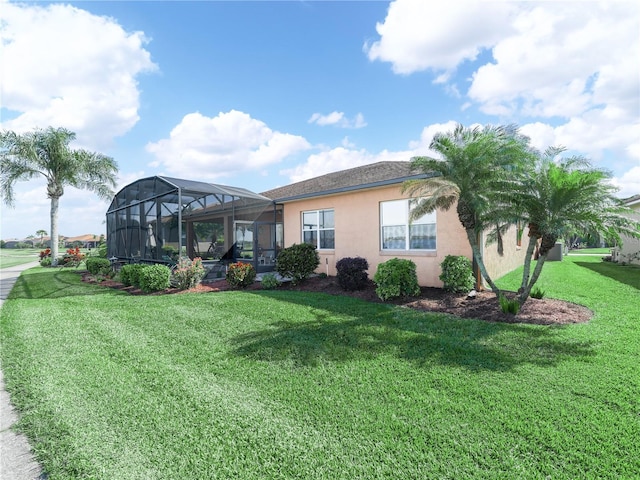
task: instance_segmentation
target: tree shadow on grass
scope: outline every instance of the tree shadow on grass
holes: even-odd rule
[[[404,307],[374,304],[354,299],[337,301],[335,296],[317,293],[301,295],[296,292],[263,292],[258,294],[304,306],[313,319],[300,321],[285,319],[271,323],[268,328],[243,334],[234,339],[236,355],[262,361],[274,362],[291,361],[300,366],[314,366],[324,362],[341,362],[372,359],[379,356],[391,355],[425,368],[437,365],[459,366],[471,370],[507,371],[524,364],[552,367],[569,358],[589,358],[595,354],[592,342],[574,341],[563,334],[564,327],[547,327],[493,323],[476,320],[461,319],[450,315],[420,312]]]
[[[101,288],[94,285],[90,285],[83,283],[81,277],[77,271],[55,268],[49,269],[40,269],[28,270],[22,273],[15,283],[8,298],[12,300],[19,299],[49,299],[76,296],[113,295],[118,293],[111,289]]]
[[[621,265],[611,262],[600,262],[596,263],[592,262],[582,262],[576,261],[575,264],[581,267],[586,268],[597,273],[608,277],[614,280],[628,285],[636,289],[640,290],[640,268],[628,265]]]

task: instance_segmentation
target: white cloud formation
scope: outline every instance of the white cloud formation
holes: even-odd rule
[[[619,188],[617,195],[620,198],[627,198],[635,195],[640,194],[640,165],[632,168],[620,176],[617,177],[612,180],[613,185]]]
[[[418,0],[397,0],[391,4],[386,19],[376,27],[381,38],[365,48],[370,59],[390,62],[395,73],[407,74],[428,69],[434,70],[434,83],[442,84],[445,91],[467,97],[460,110],[467,110],[475,104],[485,114],[498,117],[500,123],[517,121],[522,125],[522,132],[531,137],[534,146],[543,149],[551,145],[561,145],[583,154],[598,162],[608,163],[619,173],[640,164],[640,80],[637,61],[640,56],[640,4],[631,1],[605,2],[542,1],[534,2],[482,2],[431,3]],[[465,62],[474,68],[467,92],[463,92],[451,80],[457,68]],[[473,63],[482,49],[489,49],[493,58],[489,63],[478,65]]]
[[[66,127],[77,133],[78,141],[88,148],[101,149],[109,146],[113,138],[124,134],[138,122],[139,92],[136,77],[143,72],[154,71],[157,67],[144,47],[147,41],[142,32],[126,32],[114,19],[94,15],[84,10],[69,5],[53,4],[47,6],[27,5],[2,2],[2,23],[0,27],[0,36],[3,52],[3,75],[0,92],[5,117],[14,117],[2,123],[2,128],[21,132],[51,125]]]
[[[365,127],[367,124],[362,113],[358,113],[354,118],[350,119],[345,116],[344,112],[340,112],[334,111],[327,115],[316,113],[313,114],[308,121],[308,123],[316,123],[317,125],[324,126],[331,125],[343,128],[350,128],[357,129]]]
[[[364,49],[369,59],[390,62],[395,73],[408,74],[427,69],[450,71],[466,60],[475,60],[482,49],[491,47],[512,30],[509,19],[512,14],[512,5],[505,2],[462,1],[452,2],[429,2],[422,0],[396,0],[390,4],[385,22],[377,24],[376,29],[381,38],[377,41],[365,44]],[[447,77],[441,75],[436,81],[443,82]]]
[[[181,122],[172,129],[169,138],[147,144],[146,149],[156,157],[156,161],[151,165],[163,167],[168,173],[185,178],[195,178],[213,180],[241,172],[254,171],[279,162],[292,155],[311,148],[310,144],[303,137],[271,130],[265,123],[239,111],[233,110],[211,118],[197,112],[185,115]]]
[[[526,2],[513,24],[515,31],[497,42],[493,49],[494,62],[481,66],[474,74],[468,96],[480,104],[486,113],[513,113],[517,111],[526,116],[548,118],[569,118],[580,115],[591,109],[614,108],[621,116],[637,116],[640,78],[637,73],[637,59],[640,54],[640,13],[635,2],[586,3],[582,2],[541,3],[533,8],[528,8]]]

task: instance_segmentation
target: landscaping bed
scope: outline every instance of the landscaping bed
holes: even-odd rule
[[[420,296],[404,298],[384,302],[425,311],[447,313],[463,318],[475,318],[493,322],[538,324],[545,325],[558,325],[588,322],[594,313],[586,307],[562,300],[547,298],[539,299],[529,298],[520,312],[516,315],[506,314],[502,312],[495,295],[489,291],[478,292],[475,298],[468,298],[466,294],[451,293],[439,288],[422,287]],[[327,276],[314,276],[297,285],[286,283],[282,284],[279,289],[293,290],[349,296],[372,302],[382,303],[375,291],[375,284],[370,280],[365,289],[354,291],[345,291],[339,285],[335,277]],[[204,283],[192,289],[181,291],[174,288],[151,294],[153,295],[173,294],[189,292],[210,293],[231,290],[231,286],[223,278],[210,282]],[[131,286],[127,287],[112,280],[105,280],[100,283],[106,287],[114,288],[126,291],[134,295],[145,294],[141,290]],[[262,290],[261,282],[255,282],[246,290]],[[84,282],[95,283],[94,277],[85,273],[83,277]],[[514,292],[505,292],[506,297],[514,297]]]

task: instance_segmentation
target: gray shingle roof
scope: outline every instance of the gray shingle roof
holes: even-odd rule
[[[384,161],[331,173],[267,191],[260,194],[278,202],[282,202],[334,194],[357,190],[377,187],[399,183],[412,178],[426,178],[427,174],[422,174],[410,171],[411,161]]]

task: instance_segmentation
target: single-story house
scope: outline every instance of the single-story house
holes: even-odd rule
[[[335,276],[337,261],[345,257],[363,257],[368,261],[370,278],[379,264],[395,257],[409,259],[416,263],[419,283],[423,286],[442,286],[440,264],[447,255],[463,255],[471,259],[473,254],[454,207],[448,211],[438,211],[409,223],[412,198],[401,192],[405,180],[428,177],[412,171],[409,162],[386,161],[335,172],[256,194],[244,189],[165,177],[155,177],[139,180],[121,190],[114,199],[107,213],[107,234],[108,256],[128,261],[163,261],[180,251],[191,257],[200,256],[207,262],[238,260],[253,263],[258,271],[273,270],[279,249],[303,242],[315,244],[322,262],[317,272]],[[480,239],[487,267],[492,277],[497,278],[522,264],[526,248],[522,244],[522,229],[519,236],[515,225],[504,235],[504,255],[498,255],[496,245],[487,243],[484,237]]]
[[[640,265],[640,238],[638,238],[622,235],[622,244],[613,248],[612,251],[612,259],[614,262],[630,264]],[[624,205],[634,210],[635,210],[634,219],[640,222],[640,194],[638,194],[623,200]]]

